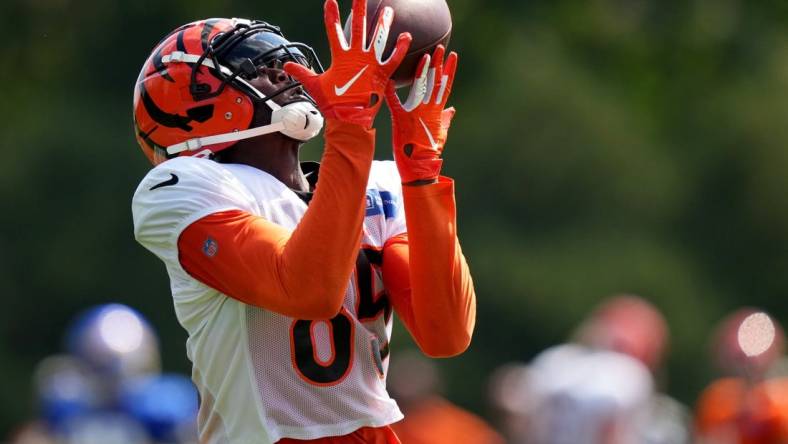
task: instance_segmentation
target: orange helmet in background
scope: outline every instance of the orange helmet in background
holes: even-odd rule
[[[781,357],[785,340],[783,332],[779,325],[764,312],[751,308],[741,308],[726,316],[718,325],[712,337],[712,353],[717,365],[728,376],[711,383],[701,394],[696,407],[695,425],[698,436],[710,442],[745,444],[782,444],[788,442],[788,377],[769,378],[770,370]]]
[[[653,371],[660,367],[668,342],[669,336],[667,324],[660,311],[648,301],[638,296],[625,294],[609,298],[600,305],[580,327],[578,334],[580,342],[590,346],[614,351],[628,355],[639,360]]]
[[[257,77],[260,67],[281,67],[286,61],[294,61],[322,73],[322,67],[312,47],[288,41],[277,27],[264,22],[241,19],[214,18],[190,23],[180,27],[165,37],[154,49],[143,66],[134,89],[134,122],[136,138],[144,153],[154,165],[176,156],[192,156],[209,157],[240,140],[278,131],[303,142],[319,133],[323,121],[313,102],[303,100],[281,105],[271,100],[283,92],[301,85],[294,81],[267,97],[247,81]],[[270,109],[271,117],[266,125],[250,129],[255,112],[261,105]]]

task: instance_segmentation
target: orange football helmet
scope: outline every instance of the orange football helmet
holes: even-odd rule
[[[287,61],[298,63],[320,72],[324,71],[313,49],[307,45],[288,41],[278,27],[264,22],[241,19],[214,18],[186,24],[166,36],[154,49],[143,66],[134,89],[133,111],[136,138],[144,153],[154,165],[177,156],[209,157],[240,140],[278,131],[297,140],[305,141],[317,135],[322,127],[323,119],[312,101],[299,100],[281,105],[271,100],[276,96],[301,84],[294,81],[267,97],[247,81],[256,78],[260,67],[280,67]],[[272,115],[269,124],[250,129],[256,107],[261,103],[267,105]]]

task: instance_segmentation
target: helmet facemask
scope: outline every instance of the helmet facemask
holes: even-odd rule
[[[192,73],[190,91],[195,101],[219,95],[228,83],[257,99],[262,94],[252,87],[253,91],[247,90],[250,86],[246,81],[258,76],[259,67],[281,67],[289,61],[301,64],[319,73],[324,70],[313,48],[304,44],[286,40],[278,27],[261,21],[249,21],[241,19],[233,19],[236,25],[230,32],[217,34],[208,45],[199,60],[192,67]],[[205,59],[210,59],[214,66],[222,66],[228,69],[214,69],[214,74],[223,81],[218,88],[212,91],[209,85],[198,83],[197,78],[198,71]],[[296,83],[270,95],[269,99],[289,89],[301,85],[295,81]]]

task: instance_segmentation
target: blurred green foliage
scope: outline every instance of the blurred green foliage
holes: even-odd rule
[[[728,311],[743,304],[764,307],[785,323],[788,311],[788,161],[788,4],[780,1],[708,0],[449,0],[456,24],[450,47],[460,52],[460,68],[452,102],[458,109],[446,154],[445,172],[456,178],[461,238],[476,281],[480,313],[474,343],[466,355],[440,363],[448,379],[448,396],[480,413],[485,411],[485,378],[494,367],[509,360],[526,360],[548,345],[562,341],[597,302],[615,292],[635,292],[654,302],[666,314],[673,338],[664,381],[667,391],[690,404],[713,374],[706,350],[712,325]],[[0,283],[7,306],[0,313],[0,436],[34,412],[29,375],[38,359],[62,349],[62,332],[74,314],[91,304],[117,300],[139,308],[160,331],[165,369],[189,373],[184,351],[185,334],[175,321],[164,267],[132,240],[130,196],[149,166],[131,136],[131,91],[141,64],[160,37],[184,22],[211,16],[257,17],[281,25],[290,39],[312,43],[328,63],[320,1],[268,2],[245,0],[102,1],[12,0],[3,3],[0,19],[3,29],[0,111],[0,202]],[[380,116],[379,157],[388,158],[386,118]],[[396,335],[394,354],[409,343],[401,327]],[[318,158],[320,145],[307,145],[305,157]]]

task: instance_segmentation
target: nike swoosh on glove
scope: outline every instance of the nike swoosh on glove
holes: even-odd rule
[[[284,65],[285,71],[304,86],[307,92],[313,97],[324,116],[371,128],[375,117],[382,103],[388,81],[405,56],[412,39],[409,33],[400,34],[393,52],[386,61],[381,60],[394,16],[393,8],[387,7],[379,14],[373,41],[367,44],[366,39],[366,17],[367,7],[366,0],[354,0],[351,13],[351,28],[350,43],[346,41],[340,22],[340,17],[336,0],[326,0],[324,7],[324,19],[331,55],[331,66],[323,74],[318,74],[300,64],[290,62]]]
[[[431,57],[425,54],[419,65],[414,83],[404,104],[399,101],[393,81],[387,85],[386,101],[391,111],[394,156],[403,184],[412,185],[431,183],[435,182],[440,174],[442,163],[440,158],[455,111],[454,107],[445,109],[455,76],[458,58],[456,52],[451,52],[444,62],[445,48],[439,44]]]

